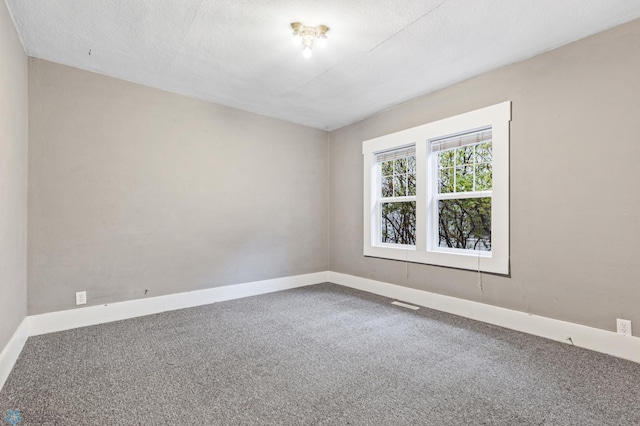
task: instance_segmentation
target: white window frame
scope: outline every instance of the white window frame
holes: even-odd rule
[[[509,274],[509,123],[511,119],[511,101],[501,103],[440,120],[363,142],[364,172],[364,256],[376,257],[502,274]],[[440,247],[433,243],[435,229],[433,206],[435,199],[435,175],[429,175],[434,163],[430,167],[427,161],[431,161],[429,141],[488,127],[492,128],[492,173],[493,177],[491,219],[492,231],[491,251],[452,250]],[[380,244],[378,211],[380,184],[376,154],[415,144],[416,155],[416,246]]]

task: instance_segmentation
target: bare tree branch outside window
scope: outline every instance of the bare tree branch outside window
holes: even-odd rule
[[[416,157],[412,156],[392,160],[381,163],[381,204],[380,208],[381,218],[381,242],[389,244],[416,245],[416,204],[415,200],[416,190]],[[399,202],[396,197],[411,197]]]

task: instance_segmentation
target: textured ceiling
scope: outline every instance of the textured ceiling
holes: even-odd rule
[[[501,66],[515,62],[640,17],[640,0],[313,0],[6,0],[28,55],[183,94],[317,128],[332,130],[413,98]],[[327,48],[314,50],[313,58],[303,59],[300,48],[292,45],[290,23],[296,21],[309,25],[327,24],[330,28]]]

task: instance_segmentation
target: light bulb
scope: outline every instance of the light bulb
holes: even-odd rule
[[[310,47],[306,46],[303,50],[303,54],[304,58],[310,58],[312,55],[312,51]]]
[[[301,45],[302,43],[302,38],[300,34],[301,33],[294,33],[293,40],[293,44],[297,46]]]
[[[327,43],[327,39],[326,36],[321,36],[317,39],[316,44],[318,47],[323,48],[325,47]]]

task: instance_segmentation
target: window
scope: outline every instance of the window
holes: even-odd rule
[[[506,102],[364,142],[364,255],[497,273],[509,273],[509,175],[509,127],[511,104]]]
[[[430,142],[432,179],[436,186],[433,197],[433,220],[436,225],[431,234],[436,240],[432,245],[442,248],[462,250],[491,251],[492,160],[492,133],[490,128]]]
[[[380,243],[385,244],[415,245],[416,235],[416,176],[415,172],[416,166],[415,149],[411,147],[383,153],[377,155],[377,173],[380,177],[380,183],[375,185],[380,189],[378,211],[380,226]]]

